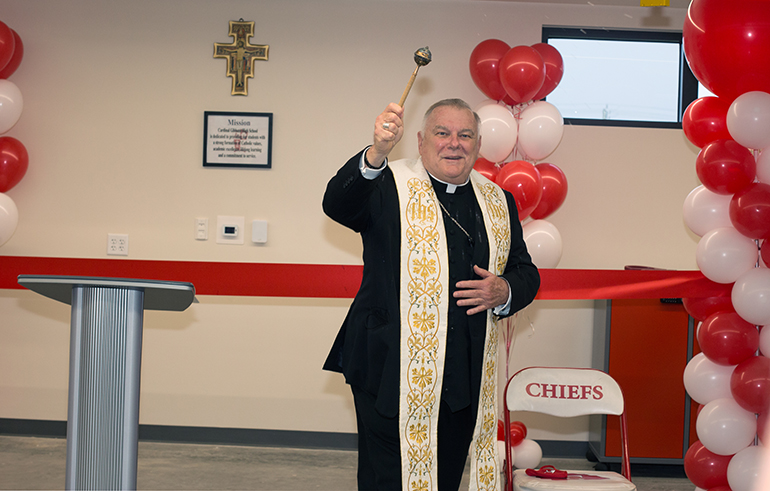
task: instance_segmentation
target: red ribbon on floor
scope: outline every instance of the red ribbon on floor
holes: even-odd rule
[[[178,261],[115,259],[68,258],[21,256],[0,256],[0,289],[21,289],[17,282],[18,275],[55,275],[143,279],[188,282],[193,284],[198,295],[330,298],[353,298],[358,290],[362,276],[363,266],[352,265]],[[729,296],[732,285],[717,284],[705,278],[700,271],[549,269],[540,269],[541,287],[536,299],[547,300],[584,299],[687,298]]]

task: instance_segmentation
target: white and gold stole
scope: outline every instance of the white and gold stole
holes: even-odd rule
[[[437,491],[437,438],[438,416],[445,360],[448,307],[448,270],[449,266],[443,218],[429,176],[421,163],[421,159],[392,161],[389,166],[393,172],[398,192],[401,217],[400,305],[401,329],[399,422],[402,466],[402,488],[406,491]],[[471,474],[470,491],[502,489],[497,459],[497,329],[492,313],[488,311],[479,406],[471,451]],[[489,270],[499,275],[504,271],[510,246],[510,225],[506,200],[501,188],[473,170],[471,174],[471,183],[482,212],[489,244]]]

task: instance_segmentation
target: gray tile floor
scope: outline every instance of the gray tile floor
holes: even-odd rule
[[[298,449],[143,442],[139,443],[137,485],[139,490],[327,490],[332,491],[355,490],[356,453],[352,451]],[[64,489],[66,457],[66,439],[0,435],[0,490]],[[696,488],[688,479],[679,477],[656,477],[638,476],[633,479],[639,491],[692,491]],[[552,464],[559,468],[591,469],[593,465],[586,461],[569,459],[545,460],[541,464]],[[465,482],[460,489],[468,489]]]

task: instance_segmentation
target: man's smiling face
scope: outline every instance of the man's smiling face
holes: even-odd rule
[[[418,146],[423,164],[427,171],[436,178],[447,183],[458,184],[465,184],[477,158],[480,145],[479,129],[472,111],[451,106],[442,106],[437,108],[428,116],[423,131],[418,133]]]

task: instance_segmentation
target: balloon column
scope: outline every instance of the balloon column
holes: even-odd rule
[[[0,20],[0,135],[7,133],[17,122],[21,114],[23,106],[23,101],[21,93],[16,85],[7,78],[15,72],[21,62],[23,55],[23,44],[18,34]],[[5,193],[16,185],[22,178],[26,172],[28,165],[28,156],[27,151],[23,144],[18,140],[9,136],[0,136],[0,247],[9,240],[16,228],[18,221],[18,210],[13,200]]]
[[[683,204],[684,223],[700,238],[696,252],[696,261],[703,275],[716,283],[733,284],[731,297],[685,298],[684,305],[689,314],[700,322],[697,338],[701,351],[686,365],[683,384],[691,398],[701,405],[696,420],[697,441],[687,451],[684,464],[687,476],[700,489],[752,490],[762,465],[764,447],[755,445],[768,435],[764,430],[770,409],[770,328],[764,327],[770,324],[770,154],[770,18],[769,3],[756,0],[737,0],[728,4],[719,0],[692,0],[683,29],[684,51],[691,69],[701,83],[715,95],[698,99],[687,108],[683,117],[683,130],[689,141],[701,149],[695,162],[696,172],[702,184],[691,191]]]
[[[489,39],[478,44],[472,52],[469,64],[472,79],[479,89],[489,98],[475,108],[480,118],[482,142],[480,156],[473,168],[511,193],[515,197],[519,221],[530,220],[523,224],[523,236],[534,263],[541,268],[555,268],[561,259],[562,243],[560,233],[554,225],[545,219],[554,213],[564,202],[567,192],[567,177],[557,165],[542,161],[554,152],[561,140],[563,131],[563,119],[556,107],[541,100],[555,89],[563,76],[563,60],[557,49],[545,43],[511,47],[501,40]],[[537,442],[526,438],[526,427],[521,422],[513,422],[510,429],[513,446],[513,466],[521,468],[537,467],[542,456],[542,450]],[[502,321],[503,336],[506,346],[506,379],[518,313]],[[500,440],[504,440],[505,429],[501,428]],[[504,442],[502,446],[500,455],[504,456]]]
[[[524,238],[535,264],[542,268],[555,268],[563,254],[561,237],[555,226],[544,219],[556,211],[565,200],[567,191],[566,175],[555,165],[543,162],[557,147],[561,140],[563,131],[563,118],[553,105],[541,100],[558,86],[563,74],[563,60],[557,49],[545,43],[511,47],[501,40],[489,39],[478,44],[472,52],[469,63],[471,76],[475,84],[489,99],[475,107],[481,121],[482,147],[475,169],[513,194],[517,204],[519,220],[532,219],[523,225]]]

